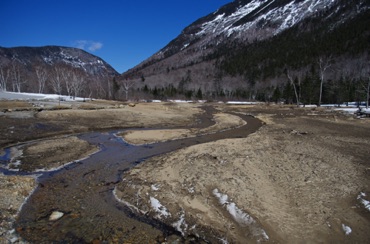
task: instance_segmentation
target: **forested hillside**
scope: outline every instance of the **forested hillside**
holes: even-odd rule
[[[366,96],[365,90],[369,79],[370,65],[369,59],[370,17],[370,10],[365,11],[342,24],[336,25],[349,9],[343,8],[323,21],[324,12],[308,19],[281,34],[266,40],[256,42],[247,45],[237,42],[225,45],[208,58],[218,58],[217,65],[222,74],[234,76],[243,76],[252,88],[259,82],[261,87],[257,92],[256,99],[277,101],[282,99],[296,102],[293,86],[295,86],[301,103],[318,103],[319,99],[321,78],[324,78],[322,103],[341,103],[347,101],[365,100]],[[269,86],[272,79],[281,79],[286,81],[281,84]]]
[[[176,98],[218,100],[227,100],[234,99],[307,104],[340,103],[351,101],[368,101],[370,60],[369,55],[370,47],[370,0],[341,0],[329,1],[311,0],[309,1],[240,1],[235,1],[200,19],[184,29],[179,36],[150,58],[122,75],[123,79],[132,83],[131,96],[136,97],[146,97],[158,99]]]

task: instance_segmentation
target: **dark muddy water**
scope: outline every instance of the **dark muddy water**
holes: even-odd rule
[[[261,125],[260,121],[250,116],[237,114],[247,121],[247,125],[234,129],[207,135],[201,135],[196,137],[140,146],[134,146],[126,143],[121,139],[115,136],[116,131],[105,133],[96,132],[80,135],[80,138],[99,146],[101,151],[84,160],[72,164],[58,171],[45,173],[39,177],[39,186],[23,207],[19,215],[16,225],[16,230],[23,238],[32,243],[89,243],[96,241],[123,243],[124,241],[133,243],[146,242],[156,237],[161,241],[161,236],[181,235],[170,226],[166,226],[162,223],[143,216],[136,216],[115,199],[112,192],[116,184],[122,179],[122,175],[128,170],[148,158],[193,145],[213,141],[220,139],[244,137],[256,131]],[[211,125],[212,110],[206,110],[209,111],[199,118],[201,122],[193,126],[204,127]],[[59,221],[49,221],[49,216],[54,211],[59,211],[65,214]]]

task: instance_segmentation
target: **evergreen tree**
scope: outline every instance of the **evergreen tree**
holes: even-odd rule
[[[274,91],[272,97],[272,101],[276,103],[278,103],[280,101],[281,97],[281,93],[279,87],[277,86]]]
[[[203,98],[203,94],[201,88],[199,88],[196,94],[196,98],[199,100],[202,100]]]

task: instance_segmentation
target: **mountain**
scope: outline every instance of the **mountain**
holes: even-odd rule
[[[360,80],[369,61],[370,4],[368,0],[238,0],[223,6],[214,12],[197,20],[182,31],[180,35],[148,59],[121,75],[137,82],[137,88],[154,96],[165,98],[176,94],[191,98],[201,97],[212,98],[234,98],[271,100],[274,94],[280,99],[285,89],[285,101],[298,100],[292,95],[294,87],[308,101],[308,96],[314,101],[318,95],[317,84],[320,80],[320,59],[322,69],[324,62],[331,67],[324,70],[323,89],[329,91],[334,85],[330,83],[345,79],[354,74],[356,79]],[[309,94],[303,84],[305,79],[311,83],[306,86],[313,86]],[[325,93],[325,101],[338,100]],[[362,99],[359,97],[346,97],[350,99]]]
[[[44,46],[42,47],[20,47],[8,48],[0,47],[0,66],[3,76],[0,76],[0,83],[8,74],[7,84],[1,82],[7,86],[7,91],[38,92],[43,88],[43,92],[49,92],[54,93],[59,84],[59,93],[69,94],[79,83],[79,93],[93,93],[101,96],[101,93],[107,93],[106,85],[112,78],[119,74],[110,65],[100,58],[80,49],[67,47],[55,46]],[[40,79],[45,76],[44,86],[41,88]]]

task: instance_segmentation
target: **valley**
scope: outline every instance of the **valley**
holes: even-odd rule
[[[241,243],[370,243],[370,108],[370,78],[369,46],[370,6],[368,0],[234,0],[203,16],[199,16],[164,47],[154,53],[153,45],[180,25],[180,12],[189,9],[190,3],[126,2],[115,1],[117,5],[106,4],[73,4],[75,11],[71,11],[68,1],[58,6],[41,2],[19,5],[10,1],[1,16],[12,20],[7,23],[9,44],[0,43],[0,79],[0,243]],[[149,51],[151,55],[122,74],[95,53],[115,61],[115,67],[121,69]],[[19,18],[5,17],[12,12],[22,13]],[[31,46],[14,46],[28,41]],[[167,21],[173,15],[177,21]]]

